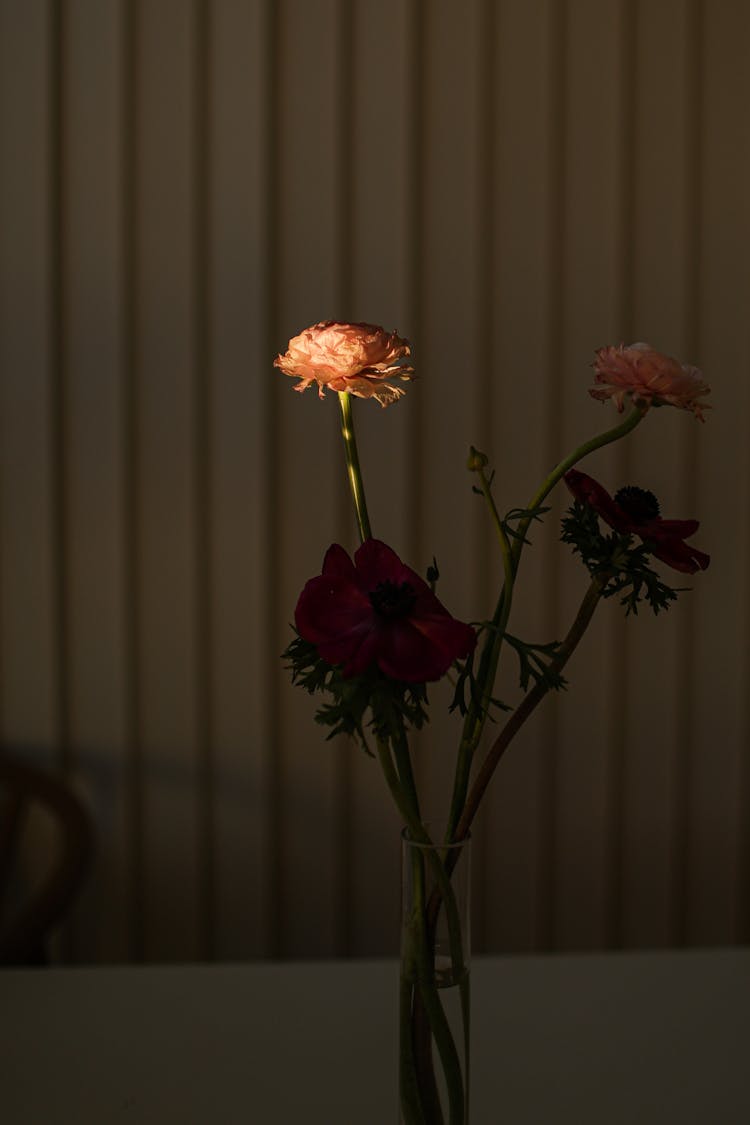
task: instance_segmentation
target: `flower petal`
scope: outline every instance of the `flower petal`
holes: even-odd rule
[[[618,411],[622,411],[625,396],[630,396],[634,402],[649,406],[672,405],[692,412],[703,422],[703,411],[711,406],[700,400],[701,396],[709,393],[710,389],[699,369],[693,366],[680,364],[676,359],[659,352],[646,343],[640,342],[629,346],[608,346],[597,350],[594,366],[596,386],[590,389],[591,396],[601,401],[611,397],[615,400]]]
[[[410,361],[411,349],[408,341],[374,324],[324,321],[311,326],[289,341],[286,353],[277,356],[273,364],[284,373],[300,380],[295,389],[302,390],[317,382],[321,398],[326,388],[340,392],[349,392],[361,398],[374,398],[384,406],[398,399],[404,392],[395,380],[409,381],[415,371]]]
[[[701,523],[694,519],[682,520],[660,518],[654,521],[654,528],[656,536],[669,535],[684,539],[690,537],[698,531]],[[650,520],[642,524],[639,534],[644,538],[648,536]]]
[[[440,680],[455,660],[468,654],[475,639],[471,628],[453,619],[446,612],[445,618],[432,622],[419,618],[385,623],[384,627],[380,629],[377,642],[377,662],[382,671],[390,677],[407,682],[426,682]],[[468,645],[465,630],[470,630],[472,643]]]
[[[661,561],[681,572],[694,573],[699,569],[706,570],[711,559],[708,555],[685,543],[684,539],[695,533],[700,526],[697,520],[672,520],[657,518],[638,521],[622,509],[601,484],[589,476],[571,468],[564,476],[566,484],[577,500],[587,504],[608,524],[621,534],[634,534],[640,537],[648,552]]]
[[[318,646],[340,642],[344,653],[339,659],[346,659],[356,645],[360,644],[362,634],[370,628],[374,612],[368,597],[348,578],[332,575],[321,575],[308,581],[299,597],[295,611],[295,624],[298,632],[306,640]]]
[[[453,618],[418,574],[405,565],[391,548],[380,540],[368,539],[356,552],[353,562],[340,544],[334,544],[326,551],[322,574],[308,581],[299,597],[295,613],[295,624],[301,637],[317,647],[320,658],[333,665],[341,665],[344,677],[362,675],[375,664],[387,676],[407,682],[423,682],[440,678],[455,660],[467,656],[476,644],[476,635],[471,627]],[[412,588],[401,604],[388,598],[386,587],[400,588],[406,585]],[[385,594],[386,610],[377,594]]]
[[[363,589],[372,591],[381,583],[389,581],[397,585],[407,582],[413,586],[417,594],[422,588],[429,589],[423,579],[414,571],[403,563],[394,550],[378,539],[369,538],[355,551],[354,560],[358,581]]]
[[[575,498],[590,507],[615,530],[622,534],[629,534],[633,528],[633,522],[601,484],[593,478],[575,469],[570,469],[564,476],[565,483]]]
[[[325,553],[321,575],[347,578],[353,582],[357,579],[354,565],[348,554],[340,544],[332,544]]]
[[[646,541],[647,546],[655,557],[679,572],[693,574],[700,570],[704,571],[708,568],[710,561],[710,556],[687,544],[678,537],[665,537],[655,541]]]

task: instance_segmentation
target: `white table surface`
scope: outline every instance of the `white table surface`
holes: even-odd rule
[[[396,1125],[396,962],[338,962],[24,970],[0,970],[0,1121],[5,1125],[289,1125]],[[472,1125],[748,1125],[750,1121],[750,949],[668,953],[475,959],[472,975]]]

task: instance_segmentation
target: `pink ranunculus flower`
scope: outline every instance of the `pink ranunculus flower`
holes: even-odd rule
[[[375,665],[389,678],[409,683],[435,681],[443,676],[455,660],[468,657],[477,642],[473,627],[452,617],[421,577],[404,563],[390,547],[377,539],[367,539],[356,551],[353,561],[342,546],[333,543],[326,553],[321,574],[308,581],[299,598],[295,612],[295,624],[300,637],[316,646],[320,657],[332,665],[341,665],[343,677],[362,675]]]
[[[631,345],[609,346],[598,349],[594,365],[596,386],[588,391],[593,397],[603,402],[612,397],[619,412],[623,411],[625,397],[630,396],[635,403],[650,406],[672,405],[692,412],[703,422],[703,409],[710,409],[710,405],[698,399],[711,391],[701,372],[697,367],[681,364],[676,360],[657,351],[644,342]]]
[[[395,380],[410,380],[415,368],[407,361],[412,352],[408,341],[373,324],[324,321],[310,327],[290,340],[285,354],[277,356],[274,363],[281,371],[300,380],[294,389],[301,392],[316,382],[321,399],[326,388],[338,392],[348,392],[362,398],[374,398],[383,406],[389,405],[405,393]]]

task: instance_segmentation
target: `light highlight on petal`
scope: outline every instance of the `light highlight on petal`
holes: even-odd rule
[[[411,350],[409,341],[372,324],[325,321],[309,327],[289,341],[287,352],[276,357],[274,365],[286,374],[300,380],[294,389],[301,392],[316,383],[321,399],[327,389],[337,392],[347,392],[361,398],[373,398],[385,407],[406,393],[399,382],[411,380],[414,370],[409,360]]]
[[[623,412],[625,397],[629,397],[638,405],[653,406],[670,405],[690,411],[703,422],[703,411],[711,406],[700,398],[711,391],[697,367],[680,364],[676,359],[658,352],[645,342],[631,345],[609,346],[598,349],[594,365],[596,386],[588,392],[596,399],[602,401],[613,400],[619,412]]]

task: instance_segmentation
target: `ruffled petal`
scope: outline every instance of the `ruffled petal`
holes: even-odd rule
[[[374,398],[384,407],[403,395],[404,391],[398,381],[409,381],[415,371],[410,361],[411,349],[408,341],[376,325],[326,321],[311,326],[289,341],[286,353],[277,356],[273,365],[287,375],[301,380],[294,389],[303,391],[313,383],[317,383],[320,397],[324,397],[325,389],[352,393],[361,398]]]
[[[710,408],[709,404],[699,399],[711,391],[699,369],[691,365],[681,364],[675,359],[659,352],[647,344],[641,342],[630,346],[608,346],[597,350],[594,366],[596,386],[588,392],[599,401],[611,396],[616,402],[618,410],[622,410],[624,398],[629,395],[636,404],[647,406],[670,405],[693,412],[700,420],[704,420],[703,411]]]

